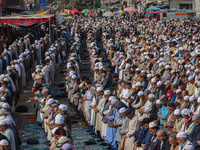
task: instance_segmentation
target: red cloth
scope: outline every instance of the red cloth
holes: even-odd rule
[[[185,83],[184,82],[181,88],[182,92],[183,91],[187,88],[187,84]]]
[[[173,94],[173,90],[172,89],[168,89],[166,96],[171,98],[172,94]]]
[[[172,82],[172,76],[170,74],[169,81]]]

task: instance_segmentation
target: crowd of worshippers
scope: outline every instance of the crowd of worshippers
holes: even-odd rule
[[[71,136],[71,121],[70,117],[67,112],[68,108],[66,104],[62,104],[54,98],[56,97],[54,91],[52,90],[52,86],[55,82],[55,78],[59,67],[64,64],[66,60],[67,44],[63,39],[67,32],[61,32],[61,37],[52,44],[50,46],[45,53],[45,61],[41,61],[40,65],[36,65],[36,70],[32,73],[32,77],[34,81],[32,91],[35,95],[34,100],[34,104],[36,108],[36,116],[37,121],[41,123],[42,127],[47,134],[47,138],[50,142],[50,150],[58,149],[65,150],[73,150],[74,148],[73,144],[73,140]],[[62,28],[63,31],[66,29]]]
[[[48,35],[46,35],[39,40],[34,40],[36,39],[34,35],[29,33],[22,38],[16,39],[11,45],[4,49],[1,54],[0,61],[0,149],[11,150],[18,150],[22,149],[22,143],[18,134],[15,122],[11,114],[15,108],[16,104],[24,89],[27,83],[31,78],[32,69],[34,69],[37,64],[37,59],[42,60],[42,57],[37,54],[41,54],[41,50],[48,46]]]
[[[68,99],[71,105],[75,110],[78,116],[81,116],[91,128],[90,132],[103,140],[105,145],[109,145],[111,149],[116,150],[196,150],[200,149],[200,65],[200,36],[199,21],[177,20],[179,19],[158,21],[154,20],[150,21],[141,19],[137,19],[130,22],[129,19],[123,18],[97,19],[85,18],[83,19],[77,19],[75,24],[83,30],[77,30],[75,34],[75,40],[74,44],[71,48],[67,65],[67,75],[66,82],[68,94]],[[79,49],[80,45],[78,41],[86,40],[87,48],[91,65],[91,71],[92,77],[81,76],[80,67]],[[86,39],[80,36],[84,33],[87,33]]]

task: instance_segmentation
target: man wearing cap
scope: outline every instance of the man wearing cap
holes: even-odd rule
[[[6,121],[4,120],[0,120],[0,130],[3,134],[4,135],[6,136],[9,142],[11,150],[15,150],[16,148],[15,137],[13,132],[7,125]]]
[[[158,81],[157,83],[157,87],[153,94],[155,94],[155,95],[158,100],[161,95],[165,95],[166,94],[166,90],[164,85],[162,81]]]
[[[195,81],[193,76],[189,76],[188,78],[188,82],[186,90],[188,91],[188,95],[191,96],[193,95],[195,87],[194,81]]]
[[[4,139],[3,138],[0,142],[0,149],[5,150],[10,150],[10,146],[8,140]]]
[[[121,125],[118,129],[118,133],[116,135],[116,140],[118,143],[119,150],[120,149],[124,149],[125,144],[127,137],[125,133],[126,129],[127,130],[129,122],[129,119],[126,117],[125,116],[126,109],[127,108],[123,107],[119,109],[119,111],[121,118]]]
[[[172,129],[174,125],[175,121],[175,119],[174,112],[176,107],[174,103],[170,102],[168,102],[167,107],[167,108],[169,112],[169,114],[165,121],[164,120],[163,124],[167,133],[168,134],[172,134]]]
[[[191,104],[190,104],[189,100],[190,96],[187,95],[183,97],[183,101],[184,100],[181,104],[180,109],[183,110],[184,108],[188,108],[189,109]]]
[[[143,145],[142,149],[143,147],[143,149],[152,150],[158,150],[159,149],[158,146],[159,141],[156,134],[159,128],[155,123],[156,122],[150,122],[149,125],[149,130],[152,135],[151,140],[150,138],[150,143],[147,144],[149,145]]]
[[[179,132],[176,136],[179,146],[179,150],[184,150],[184,148],[188,145],[192,145],[190,141],[189,141],[186,133],[184,132]]]
[[[195,114],[192,118],[193,122],[195,125],[193,132],[189,135],[188,134],[189,140],[190,141],[191,141],[195,149],[199,149],[200,147],[200,146],[197,142],[200,138],[200,115]]]
[[[64,129],[67,131],[68,138],[71,138],[71,119],[68,113],[67,112],[68,108],[65,104],[61,104],[60,103],[59,108],[58,110],[59,114],[63,115],[64,119],[65,125]]]
[[[135,114],[135,113],[132,109],[128,108],[125,113],[126,113],[126,116],[129,120],[129,125],[126,131],[125,132],[125,133],[127,137],[127,139],[125,145],[124,150],[132,150],[134,145],[133,143],[135,139],[138,128],[137,122],[138,118]]]
[[[95,108],[95,110],[97,113],[95,128],[95,131],[100,131],[101,135],[102,138],[102,123],[103,113],[102,111],[104,107],[104,105],[110,96],[111,93],[110,90],[106,90],[105,92],[104,90],[104,94],[102,98],[100,99],[98,104]]]
[[[117,110],[115,107],[115,106],[118,101],[118,100],[114,98],[115,99],[113,99],[110,101],[109,102],[111,106],[111,108],[109,114],[107,114],[108,124],[106,135],[106,141],[110,144],[112,149],[114,150],[117,149],[117,144],[115,140],[117,128],[118,127],[114,125],[114,120],[116,116]]]
[[[125,104],[128,105],[127,100],[131,95],[132,94],[131,83],[127,83],[129,82],[125,83],[126,84],[126,88],[122,90],[122,91],[119,97],[120,97],[121,101]]]
[[[134,149],[137,149],[137,147],[141,147],[141,144],[146,135],[146,134],[148,130],[149,129],[146,129],[143,125],[143,121],[145,118],[144,117],[140,117],[138,120],[138,124],[139,128],[138,133],[135,138],[134,143]]]
[[[176,134],[177,133],[181,131],[182,126],[185,122],[185,120],[182,115],[181,112],[181,110],[179,109],[175,109],[174,114],[175,119],[176,119],[173,127],[172,132]]]
[[[145,117],[146,116],[147,118],[147,114],[151,111],[152,105],[154,103],[155,99],[156,98],[154,94],[149,94],[147,102],[143,105],[145,106],[143,106],[139,109],[139,113],[143,115]]]
[[[174,89],[175,91],[176,92],[172,94],[171,102],[178,102],[182,101],[183,97],[182,96],[182,90],[180,89]]]
[[[88,89],[85,94],[85,95],[82,100],[84,101],[84,109],[85,119],[88,123],[89,124],[90,124],[91,114],[91,108],[89,107],[92,102],[93,98],[95,95],[95,87],[91,85],[93,84],[91,82],[89,79],[85,84],[87,89]]]
[[[195,125],[192,120],[193,114],[190,109],[189,109],[186,108],[182,110],[181,113],[185,120],[184,124],[182,126],[181,131],[184,131],[187,135],[191,135],[192,131],[193,132]]]

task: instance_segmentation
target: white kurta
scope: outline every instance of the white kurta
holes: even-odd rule
[[[3,132],[3,136],[4,134],[8,139],[10,145],[10,149],[12,150],[16,150],[15,139],[13,131],[9,128],[8,128]]]
[[[133,148],[134,144],[133,144],[135,139],[135,135],[137,131],[137,126],[138,128],[137,124],[138,118],[135,114],[132,119],[129,121],[129,125],[127,131],[126,129],[127,135],[127,139],[126,141],[124,150],[133,150]]]
[[[95,110],[93,109],[91,109],[91,120],[90,125],[94,125],[95,123]],[[92,106],[96,105],[96,98],[94,96],[91,104]]]

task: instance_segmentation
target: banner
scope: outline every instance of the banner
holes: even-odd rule
[[[41,6],[43,9],[46,5],[46,0],[39,0],[39,4],[41,4]]]

